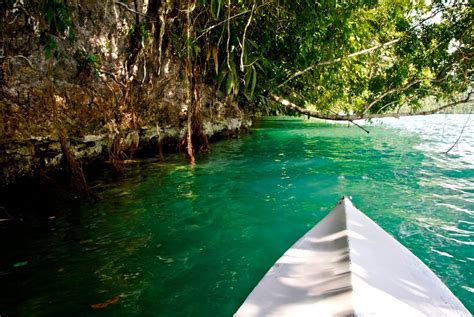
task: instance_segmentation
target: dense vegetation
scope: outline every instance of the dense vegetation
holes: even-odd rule
[[[288,1],[232,1],[212,0],[199,2],[193,13],[194,34],[191,38],[193,58],[203,64],[212,56],[217,75],[217,82],[226,94],[249,99],[252,104],[268,105],[265,99],[271,96],[282,96],[301,106],[319,111],[312,114],[323,116],[340,112],[364,115],[393,111],[408,103],[416,111],[425,96],[435,96],[438,100],[446,102],[458,101],[459,93],[472,93],[472,59],[473,55],[472,38],[473,8],[465,1],[412,1],[408,0],[388,1],[310,1],[306,0]],[[210,81],[214,74],[210,69],[207,75]]]
[[[215,86],[228,98],[236,98],[254,112],[275,111],[275,105],[284,106],[286,111],[295,111],[320,118],[347,119],[378,116],[382,113],[397,111],[408,104],[411,112],[419,109],[426,96],[434,97],[444,108],[470,101],[472,86],[472,24],[474,20],[473,9],[466,1],[382,0],[339,1],[281,0],[204,0],[194,1],[188,0],[180,3],[166,2],[156,8],[161,14],[159,45],[161,49],[163,39],[169,39],[175,54],[186,61],[192,109],[189,113],[188,154],[192,156],[191,130],[193,113],[199,110],[199,94],[193,93],[202,81]],[[166,25],[167,17],[174,14],[179,18]]]
[[[396,110],[407,104],[413,110],[417,110],[425,97],[430,96],[450,105],[469,101],[472,88],[472,28],[474,19],[473,8],[466,0],[364,0],[352,1],[334,0],[322,1],[300,0],[187,0],[148,1],[146,13],[139,12],[137,1],[114,1],[116,5],[136,14],[136,24],[130,27],[132,49],[129,66],[152,55],[158,55],[160,61],[164,50],[170,48],[176,57],[186,61],[190,89],[195,80],[217,86],[224,95],[237,99],[253,112],[274,110],[274,104],[269,100],[278,101],[289,108],[310,115],[340,119],[335,113],[353,114],[362,117]],[[46,56],[50,56],[56,45],[49,34],[61,35],[70,42],[74,40],[74,27],[66,0],[44,0],[43,5],[43,16],[50,28],[41,33]],[[77,52],[81,68],[90,68],[97,73],[96,56],[84,52]],[[157,45],[158,51],[148,49]]]

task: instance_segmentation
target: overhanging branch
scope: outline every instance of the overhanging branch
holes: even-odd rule
[[[451,108],[455,106],[460,104],[472,102],[474,99],[471,99],[471,97],[474,92],[470,92],[466,98],[438,107],[436,109],[411,113],[412,112],[403,113],[399,113],[365,114],[367,113],[348,115],[342,115],[335,113],[332,114],[303,108],[293,103],[288,100],[274,94],[270,94],[270,97],[275,101],[286,107],[286,108],[297,112],[304,115],[312,117],[326,120],[343,121],[350,121],[364,119],[369,119],[391,117],[413,116],[428,115],[434,114],[446,109]]]

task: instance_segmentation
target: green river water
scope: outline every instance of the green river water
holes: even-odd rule
[[[0,316],[231,316],[275,260],[300,237],[327,214],[342,195],[352,196],[355,205],[406,246],[438,275],[470,311],[474,311],[474,122],[468,124],[458,145],[448,154],[443,154],[457,138],[468,116],[464,115],[438,116],[385,120],[383,125],[368,125],[370,135],[357,128],[298,119],[270,118],[257,122],[251,133],[239,139],[225,140],[213,144],[211,153],[199,157],[197,167],[189,166],[181,154],[167,156],[164,163],[157,159],[145,159],[129,167],[123,177],[115,178],[105,171],[91,183],[102,198],[100,202],[69,205],[55,217],[33,224],[13,225],[8,221],[0,222]],[[90,306],[109,301],[102,309]]]

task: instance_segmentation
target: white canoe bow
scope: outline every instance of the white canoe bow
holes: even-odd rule
[[[395,316],[399,317],[424,316],[436,317],[451,316],[472,316],[469,312],[435,274],[413,254],[354,206],[348,197],[343,197],[329,214],[291,247],[270,269],[234,315],[238,317],[283,316],[299,317],[304,316]]]

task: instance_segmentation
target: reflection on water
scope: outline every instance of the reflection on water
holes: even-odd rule
[[[97,203],[71,206],[59,216],[38,226],[1,223],[0,308],[1,316],[52,316],[74,312],[79,315],[144,316],[231,316],[270,266],[290,245],[327,214],[341,195],[350,195],[358,207],[404,244],[434,270],[472,312],[474,308],[474,122],[468,124],[458,145],[448,154],[443,154],[456,140],[467,119],[465,115],[437,116],[383,120],[368,126],[369,135],[354,127],[293,119],[270,118],[257,124],[252,134],[241,139],[223,141],[213,145],[212,153],[199,158],[196,168],[189,167],[180,155],[169,156],[164,164],[153,159],[141,161],[119,180],[104,176],[93,184],[105,199]],[[113,303],[104,308],[97,309],[99,303]],[[20,267],[13,267],[18,262],[28,262]]]

